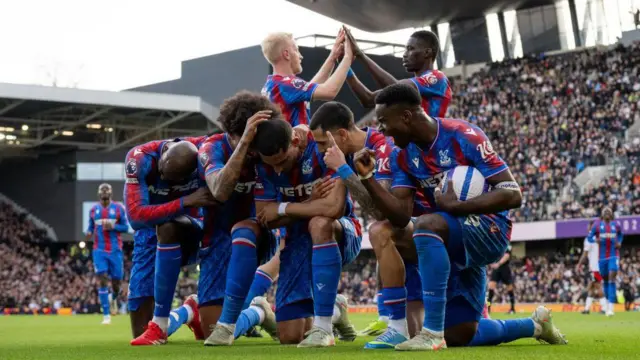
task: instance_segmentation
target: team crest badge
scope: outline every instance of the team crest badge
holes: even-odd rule
[[[304,161],[302,167],[302,173],[305,175],[311,174],[313,171],[313,169],[311,163],[311,159],[307,159],[309,160]]]
[[[413,158],[412,161],[415,167],[418,168],[419,168],[419,159],[417,158]]]
[[[199,157],[200,163],[203,168],[205,168],[208,163],[209,159],[208,153],[202,152]]]
[[[298,78],[293,78],[295,79],[291,80],[291,85],[297,89],[302,89],[306,84],[307,83],[303,80]]]
[[[448,154],[449,150],[440,150],[439,153],[440,158],[439,161],[441,166],[447,166],[451,164],[451,159]]]
[[[109,214],[111,215],[115,215],[115,210],[114,209],[110,209]]]

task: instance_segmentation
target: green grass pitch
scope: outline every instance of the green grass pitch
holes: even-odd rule
[[[560,360],[579,359],[640,359],[640,313],[618,313],[611,319],[599,314],[583,315],[576,313],[554,313],[554,322],[569,339],[569,346],[553,346],[538,344],[534,339],[526,339],[497,347],[465,348],[448,349],[437,353],[402,353],[391,351],[374,351],[361,349],[369,337],[362,337],[351,343],[338,342],[336,347],[328,349],[298,349],[292,346],[282,346],[270,340],[241,338],[233,347],[219,348],[204,347],[201,343],[195,342],[189,329],[184,327],[170,339],[168,345],[136,348],[129,346],[130,334],[128,317],[122,315],[114,317],[111,326],[100,325],[101,316],[0,316],[0,359],[62,359],[66,360],[109,359],[121,360],[150,358],[176,360],[180,359],[199,360],[209,356],[229,360],[273,359],[277,360],[300,359],[312,359],[316,360],[341,358],[351,360],[438,358],[443,359],[504,360],[527,359],[556,359]],[[375,315],[353,314],[352,319],[358,329],[363,328]],[[510,318],[505,315],[495,315],[500,318]]]

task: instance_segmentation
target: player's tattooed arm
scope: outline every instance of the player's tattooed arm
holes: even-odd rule
[[[353,197],[360,205],[363,212],[368,214],[377,220],[383,220],[386,218],[382,212],[377,208],[374,201],[366,188],[355,173],[353,173],[343,180],[350,193]],[[377,181],[381,187],[388,191],[390,188],[390,181],[386,180]]]
[[[522,194],[518,185],[510,171],[507,169],[485,180],[494,188],[490,192],[484,193],[477,197],[463,201],[458,200],[450,179],[447,188],[447,192],[443,194],[439,187],[434,191],[434,195],[437,206],[444,211],[457,216],[463,216],[473,214],[492,214],[520,207],[522,202]]]
[[[231,195],[239,178],[248,153],[249,148],[257,131],[258,124],[271,118],[271,110],[265,110],[258,112],[252,116],[248,120],[243,134],[231,156],[221,170],[208,174],[205,179],[208,187],[215,200],[221,203],[225,202]]]

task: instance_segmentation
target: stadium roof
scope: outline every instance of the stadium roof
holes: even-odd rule
[[[115,92],[0,83],[0,157],[33,155],[38,153],[63,151],[69,149],[101,150],[110,151],[153,139],[200,135],[221,128],[217,122],[218,109],[195,96],[173,95],[129,91]]]
[[[484,14],[507,10],[520,9],[552,4],[559,0],[453,0],[445,1],[437,0],[353,0],[348,1],[340,0],[286,0],[298,5],[365,31],[374,32],[383,32],[413,27],[421,27],[454,20],[475,18]]]

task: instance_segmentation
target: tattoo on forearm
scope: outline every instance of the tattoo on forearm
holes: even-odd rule
[[[207,185],[210,191],[216,200],[220,202],[225,202],[231,195],[240,176],[247,153],[248,146],[241,143],[235,150],[225,165],[220,171],[207,175],[206,180]]]
[[[373,200],[367,190],[355,174],[351,174],[344,182],[353,197],[360,205],[363,212],[369,214],[377,220],[381,220],[385,219],[384,215],[377,209]],[[388,180],[379,181],[380,185],[387,190],[390,188],[390,184]]]

